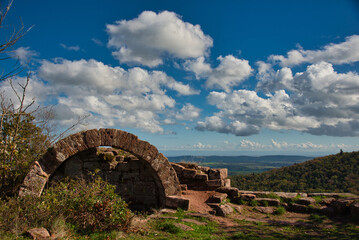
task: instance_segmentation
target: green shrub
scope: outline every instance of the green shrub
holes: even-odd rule
[[[323,223],[324,220],[327,219],[327,216],[323,215],[311,214],[309,218],[313,223],[319,224]]]
[[[0,151],[0,198],[4,199],[16,196],[23,181],[31,166],[37,158],[38,159],[44,153],[49,146],[49,137],[42,133],[43,129],[37,125],[34,117],[30,114],[18,113],[14,110],[7,112],[1,120]]]
[[[240,205],[247,205],[248,203],[249,202],[242,199],[240,197],[237,201],[236,199],[236,203]]]
[[[255,200],[250,200],[249,205],[254,207],[257,206],[258,206],[258,202]]]
[[[274,214],[278,215],[282,215],[287,212],[286,211],[286,210],[283,206],[279,206],[274,212]]]
[[[2,228],[11,232],[21,232],[30,227],[44,227],[48,229],[61,218],[76,231],[81,233],[107,231],[115,229],[121,229],[126,230],[132,215],[126,204],[115,192],[115,186],[111,185],[98,177],[89,183],[82,179],[72,179],[56,183],[44,191],[40,198],[29,196],[22,198],[13,198],[6,202],[0,203],[0,221],[3,225]],[[65,225],[61,221],[56,224]]]

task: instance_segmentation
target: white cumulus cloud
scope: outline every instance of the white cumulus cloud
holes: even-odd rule
[[[108,46],[114,48],[113,56],[122,63],[131,63],[140,64],[151,67],[159,65],[163,63],[163,58],[167,56],[181,59],[194,58],[200,57],[206,55],[213,44],[212,38],[204,34],[200,26],[185,22],[174,12],[165,11],[158,13],[150,11],[144,11],[137,18],[130,20],[122,20],[115,23],[107,25],[107,31],[109,35],[109,39]]]
[[[237,58],[232,55],[228,55],[224,57],[220,56],[216,59],[220,61],[218,66],[214,68],[211,68],[210,64],[206,63],[204,57],[201,57],[194,60],[187,60],[184,64],[184,69],[194,73],[197,79],[204,78],[206,79],[206,87],[210,89],[217,89],[224,90],[229,93],[233,87],[237,86],[252,75],[253,70],[249,64],[248,60],[240,59]]]
[[[215,131],[223,133],[230,133],[239,136],[247,136],[259,133],[261,128],[267,128],[275,130],[284,129],[288,129],[300,131],[308,130],[310,128],[314,128],[319,126],[319,124],[312,116],[303,116],[299,115],[290,100],[289,96],[284,90],[276,91],[274,95],[270,95],[266,98],[263,98],[257,95],[256,91],[242,90],[237,90],[230,93],[220,92],[211,92],[207,99],[209,103],[216,106],[220,111],[211,117],[207,117],[204,121],[197,122],[197,129],[202,130]]]
[[[186,103],[182,108],[176,115],[176,119],[181,120],[189,120],[191,121],[199,117],[200,115],[201,110],[193,105],[189,103]]]
[[[314,63],[324,61],[334,64],[344,64],[351,63],[359,61],[359,35],[353,35],[346,38],[344,42],[339,43],[335,44],[332,43],[325,46],[320,50],[303,50],[305,49],[292,50],[287,53],[287,57],[280,55],[271,55],[269,58],[270,61],[278,62],[282,66],[293,66],[304,63]]]

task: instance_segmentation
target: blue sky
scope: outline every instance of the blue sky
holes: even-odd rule
[[[342,0],[290,1],[236,1],[232,0],[214,1],[67,1],[15,0],[2,31],[9,33],[14,27],[19,27],[22,20],[26,28],[33,26],[8,54],[17,57],[32,72],[31,83],[28,93],[29,98],[36,97],[38,103],[44,105],[53,104],[57,123],[63,127],[69,126],[80,116],[89,115],[84,129],[107,127],[128,131],[153,144],[168,156],[185,154],[208,155],[226,155],[299,154],[315,156],[338,152],[359,150],[359,5],[357,1]],[[0,85],[7,94],[12,95],[7,82]],[[11,60],[1,66],[6,70],[11,69]],[[25,72],[14,80],[24,81]]]

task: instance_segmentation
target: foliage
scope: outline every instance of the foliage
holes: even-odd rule
[[[282,214],[286,213],[286,210],[283,206],[279,206],[274,212],[275,215],[284,215]]]
[[[351,192],[355,194],[359,194],[359,152],[352,152],[350,153],[342,153],[314,159],[306,162],[287,167],[276,169],[258,174],[239,175],[231,177],[232,186],[245,190],[264,191],[274,191],[295,192],[299,192],[303,191],[308,192]]]
[[[252,207],[258,206],[258,202],[257,201],[252,199],[253,200],[250,200],[248,204],[250,206],[254,206]]]
[[[35,101],[25,104],[25,98],[26,88],[29,82],[29,77],[24,85],[19,84],[22,89],[22,94],[18,94],[11,82],[13,89],[19,100],[19,106],[17,107],[10,101],[6,99],[3,93],[0,93],[1,108],[0,129],[0,198],[10,197],[16,195],[20,185],[33,162],[43,154],[50,145],[49,136],[50,135],[44,134],[44,127],[43,122],[36,122],[33,113],[38,109],[36,109],[31,112],[28,111]]]
[[[115,186],[111,185],[98,177],[89,183],[82,179],[72,179],[56,183],[45,190],[40,198],[29,196],[22,198],[12,198],[7,202],[3,201],[0,206],[0,221],[3,225],[2,228],[7,231],[14,232],[22,232],[31,227],[43,227],[50,229],[56,222],[61,225],[61,217],[73,229],[77,232],[83,233],[101,231],[107,231],[117,229],[126,229],[131,219],[132,215],[126,204],[115,192]]]

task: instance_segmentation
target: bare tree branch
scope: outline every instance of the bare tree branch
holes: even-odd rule
[[[27,32],[31,30],[32,26],[26,30],[25,29],[22,21],[20,18],[21,26],[19,29],[14,28],[10,36],[6,39],[4,43],[0,43],[0,54],[6,54],[6,51],[16,44],[18,40],[22,38]],[[6,73],[5,73],[4,69],[2,69],[2,73],[0,75],[0,81],[4,81],[5,80],[13,77],[17,75],[23,71],[25,69],[18,60],[17,60],[15,65],[12,70]],[[13,0],[9,0],[9,1],[5,9],[3,9],[0,1],[0,30],[4,28],[3,27],[4,21],[13,3]],[[13,57],[1,57],[0,60],[6,60]]]

